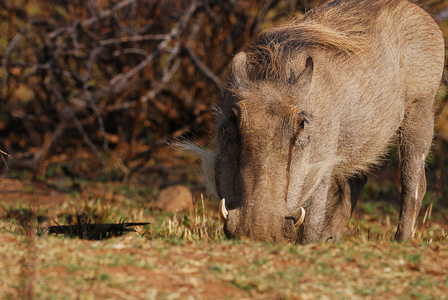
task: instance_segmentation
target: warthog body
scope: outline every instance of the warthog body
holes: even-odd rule
[[[444,61],[444,40],[438,25],[423,9],[406,0],[336,0],[328,2],[295,22],[262,32],[254,43],[232,60],[228,87],[217,108],[216,141],[216,153],[208,153],[193,146],[188,146],[201,156],[209,187],[220,199],[225,197],[224,230],[227,236],[248,237],[257,240],[309,243],[325,240],[337,240],[349,219],[365,181],[365,175],[372,166],[381,162],[391,145],[397,142],[401,176],[401,208],[396,240],[411,239],[426,187],[425,160],[432,141],[434,117],[433,113],[434,99],[440,83]],[[305,218],[297,233],[294,223],[302,208],[306,211]]]

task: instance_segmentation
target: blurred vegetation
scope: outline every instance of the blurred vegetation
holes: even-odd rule
[[[273,8],[282,5],[281,1],[269,1],[262,3],[255,1],[180,1],[176,0],[154,1],[125,0],[119,1],[39,1],[16,0],[0,2],[0,27],[3,34],[0,38],[0,55],[2,64],[0,98],[0,149],[12,155],[7,165],[11,169],[29,169],[36,178],[46,173],[48,166],[45,162],[63,152],[62,161],[71,161],[82,155],[89,157],[88,163],[81,166],[85,170],[76,170],[74,166],[67,164],[66,173],[78,175],[83,171],[93,176],[112,172],[107,166],[107,157],[111,150],[119,148],[125,165],[131,173],[139,171],[157,148],[165,145],[168,140],[187,134],[203,135],[212,130],[210,104],[216,102],[228,62],[234,53],[252,40],[259,30],[265,15]],[[301,6],[291,2],[283,15]],[[6,165],[1,163],[1,168],[5,171]]]
[[[0,147],[2,159],[0,171],[4,173],[27,170],[32,177],[67,175],[92,178],[121,179],[132,177],[149,168],[149,161],[154,165],[154,153],[166,146],[167,141],[181,137],[205,139],[214,128],[210,106],[216,102],[226,76],[227,65],[233,55],[250,43],[261,30],[297,16],[324,1],[318,0],[221,0],[183,0],[112,0],[78,1],[7,0],[0,2],[0,56],[1,61],[0,82]],[[447,166],[447,160],[443,154],[448,148],[448,106],[446,89],[441,89],[438,128],[432,165]],[[441,0],[432,0],[421,3],[443,17],[447,12],[448,4]],[[434,172],[434,182],[440,183],[442,171]]]

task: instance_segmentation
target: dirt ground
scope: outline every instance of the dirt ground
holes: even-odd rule
[[[371,299],[375,298],[418,299],[445,299],[448,294],[448,251],[446,242],[430,244],[415,243],[403,244],[381,241],[372,241],[353,239],[337,245],[322,244],[305,246],[292,246],[255,243],[246,241],[232,241],[185,243],[177,241],[150,240],[130,235],[105,241],[91,241],[54,238],[28,238],[3,232],[0,236],[0,265],[3,275],[0,281],[0,295],[2,299],[16,299],[20,297],[42,299],[261,299]]]
[[[342,242],[335,244],[321,244],[304,246],[257,243],[245,240],[229,241],[224,238],[214,205],[207,204],[201,213],[163,214],[150,210],[147,203],[154,200],[155,191],[136,186],[130,188],[116,182],[76,182],[58,177],[57,181],[35,182],[18,178],[0,178],[0,196],[3,205],[0,209],[0,299],[272,299],[372,299],[376,298],[419,299],[446,299],[448,294],[448,221],[444,218],[448,213],[444,206],[432,210],[433,218],[423,220],[423,215],[430,210],[427,204],[422,209],[419,228],[415,241],[403,244],[392,241],[398,215],[397,207],[379,202],[369,202],[361,199]],[[93,241],[54,235],[45,235],[44,227],[56,223],[63,224],[81,210],[116,221],[123,218],[130,222],[150,222],[151,224],[132,233],[99,241]],[[380,189],[375,183],[367,187],[363,197],[394,197],[387,188]],[[383,180],[379,186],[393,185],[393,167],[374,175],[374,181]],[[195,235],[194,225],[210,233],[204,236]],[[200,214],[205,217],[191,225]],[[201,208],[198,201],[194,206]],[[212,226],[216,234],[212,236]]]
[[[448,299],[448,211],[444,201],[443,187],[434,188],[441,179],[429,174],[428,195],[422,207],[415,240],[408,243],[398,243],[393,241],[399,211],[393,164],[377,171],[371,175],[342,241],[336,244],[298,245],[284,245],[225,239],[214,202],[208,200],[208,196],[201,185],[195,158],[165,150],[145,166],[146,170],[140,177],[122,181],[98,181],[67,177],[57,168],[54,175],[43,180],[32,181],[24,174],[0,177],[0,271],[0,299],[255,299],[372,299],[376,298],[419,299]],[[45,235],[46,229],[50,225],[76,223],[76,217],[81,211],[98,222],[149,222],[150,225],[137,227],[135,232],[98,241],[86,240],[59,235]],[[193,211],[178,214],[158,212],[150,208],[161,187],[187,181],[196,199]]]

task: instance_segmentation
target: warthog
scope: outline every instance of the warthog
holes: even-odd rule
[[[425,161],[432,141],[434,122],[434,99],[440,83],[444,62],[444,39],[438,26],[431,16],[418,6],[408,0],[333,0],[306,14],[300,19],[279,27],[263,31],[252,45],[234,57],[227,87],[216,110],[216,153],[207,152],[191,144],[184,146],[200,156],[209,189],[221,200],[220,212],[225,221],[224,230],[227,237],[246,237],[256,240],[307,243],[339,239],[351,215],[370,168],[382,161],[392,144],[398,144],[399,167],[401,178],[401,207],[396,240],[409,240],[413,235],[416,220],[426,188]]]

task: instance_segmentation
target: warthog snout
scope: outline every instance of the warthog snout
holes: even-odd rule
[[[224,230],[225,234],[228,238],[243,237],[247,237],[256,240],[284,242],[289,243],[293,242],[297,235],[297,228],[303,223],[305,216],[305,211],[301,206],[295,216],[286,216],[282,218],[272,219],[267,225],[262,222],[257,225],[254,223],[248,231],[245,223],[240,229],[238,224],[239,216],[239,209],[227,209],[225,205],[225,200],[224,198],[220,201],[219,208],[219,215],[224,222]],[[259,235],[261,231],[262,235]]]
[[[254,222],[249,226],[244,223],[239,225],[238,209],[233,210],[229,210],[228,218],[225,221],[223,229],[227,238],[247,238],[259,241],[268,241],[286,243],[290,243],[294,242],[297,236],[297,229],[294,224],[294,219],[287,217],[278,217],[271,220],[269,224],[266,224]]]

